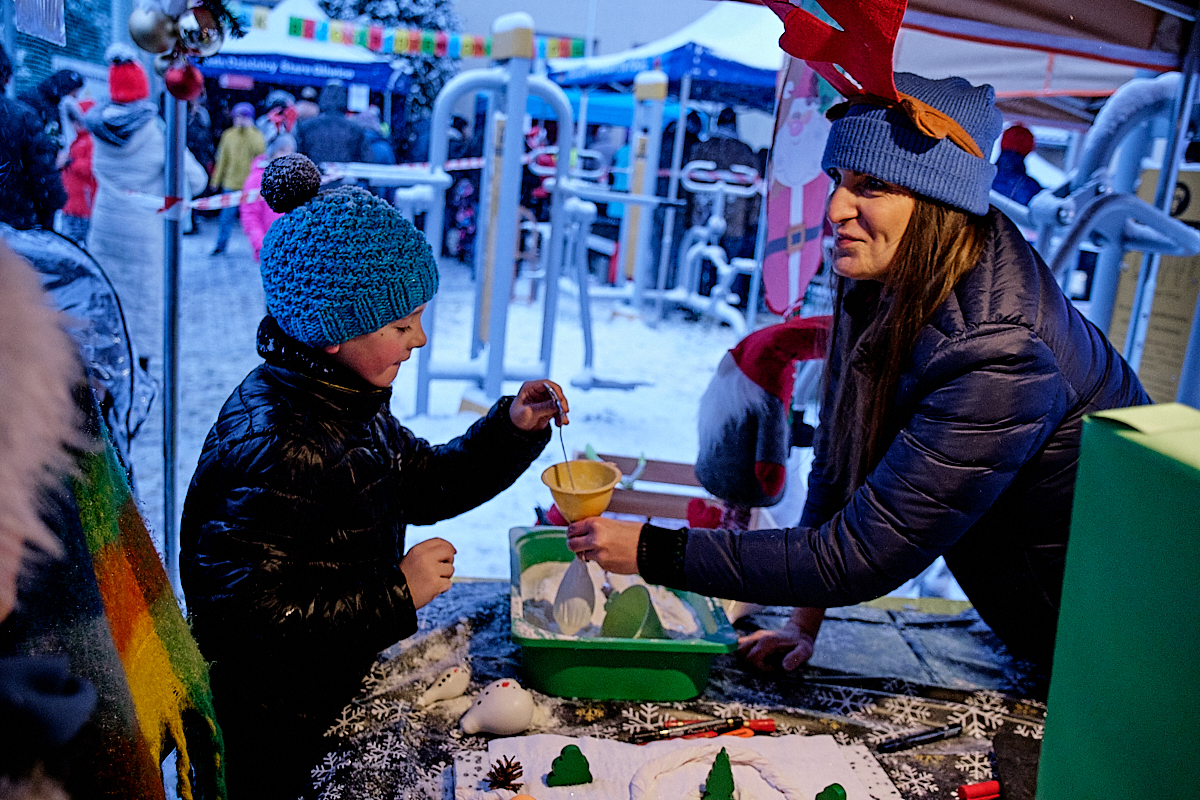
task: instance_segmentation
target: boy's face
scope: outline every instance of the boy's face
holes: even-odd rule
[[[385,388],[391,385],[397,375],[400,364],[408,359],[414,350],[426,344],[427,339],[420,320],[426,305],[422,305],[407,316],[370,333],[362,335],[336,345],[327,346],[323,349],[339,362],[376,387]]]

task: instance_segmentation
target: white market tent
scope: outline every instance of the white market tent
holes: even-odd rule
[[[691,98],[722,100],[735,104],[739,97],[761,108],[761,91],[768,91],[773,98],[775,76],[783,62],[783,54],[777,43],[784,27],[776,14],[767,7],[725,0],[699,19],[662,39],[619,53],[583,59],[558,59],[550,61],[550,77],[562,86],[592,86],[630,83],[637,72],[659,64],[674,84],[685,74],[692,77]],[[930,15],[909,11],[896,47],[895,68],[935,78],[958,74],[976,84],[991,83],[1003,98],[1104,97],[1135,76],[1135,67],[1085,57],[944,36],[928,23]],[[1080,123],[1079,117],[1045,113],[1047,119]],[[908,27],[910,17],[921,20],[921,28]]]
[[[206,76],[214,77],[223,73],[235,73],[249,76],[260,82],[320,86],[335,78],[347,83],[359,83],[369,85],[372,91],[383,92],[388,90],[393,71],[387,57],[359,46],[305,38],[289,34],[290,19],[296,18],[327,22],[329,18],[314,0],[283,0],[269,11],[266,28],[251,28],[242,39],[227,38],[219,53],[206,59],[199,67]],[[407,91],[407,82],[402,77],[392,90],[402,92]]]

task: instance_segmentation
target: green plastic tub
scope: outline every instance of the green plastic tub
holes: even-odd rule
[[[695,610],[703,635],[692,639],[579,638],[541,629],[525,620],[520,589],[520,575],[531,565],[548,561],[569,562],[574,556],[566,545],[566,529],[561,527],[522,527],[510,529],[511,585],[511,628],[513,641],[520,646],[524,685],[548,695],[585,699],[669,702],[690,699],[700,694],[707,684],[713,656],[734,651],[738,637],[716,600],[688,592],[672,591]]]

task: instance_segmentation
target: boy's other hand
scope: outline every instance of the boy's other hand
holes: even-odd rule
[[[548,381],[526,381],[520,388],[509,409],[510,417],[515,426],[525,431],[541,430],[547,427],[551,419],[556,419],[559,426],[568,424],[567,414],[569,406],[562,388],[558,384]]]
[[[456,550],[450,542],[440,538],[433,538],[414,544],[400,561],[400,567],[406,579],[415,608],[419,609],[450,588],[452,576],[454,572],[453,560]]]

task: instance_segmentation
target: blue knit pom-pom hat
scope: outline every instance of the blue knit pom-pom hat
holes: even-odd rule
[[[822,160],[822,169],[840,168],[864,173],[976,215],[986,214],[990,204],[989,193],[997,168],[985,158],[971,154],[948,138],[937,139],[920,132],[902,109],[853,100],[843,116],[833,122]],[[1002,129],[1002,116],[995,106],[995,93],[990,85],[974,86],[964,79],[956,77],[933,80],[909,73],[895,73],[895,86],[900,95],[910,95],[954,119],[975,142],[983,154],[989,154]]]
[[[312,347],[331,346],[379,329],[406,316],[431,299],[437,291],[439,278],[432,251],[424,236],[391,205],[359,187],[342,187],[319,193],[320,176],[314,164],[301,154],[274,159],[263,174],[262,196],[276,212],[287,212],[270,226],[262,244],[261,269],[267,309],[286,334]]]

